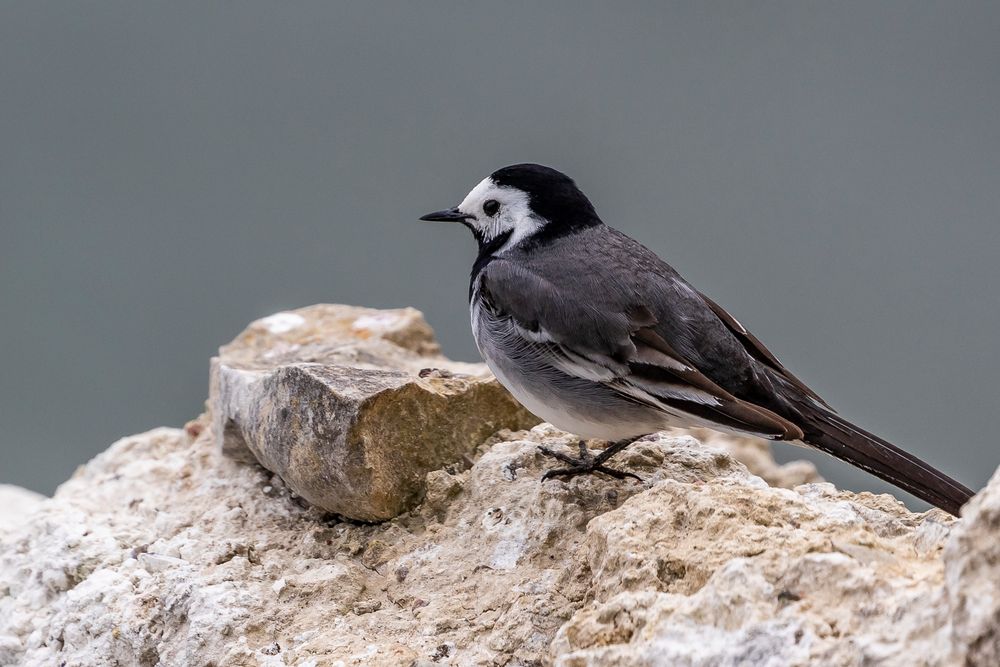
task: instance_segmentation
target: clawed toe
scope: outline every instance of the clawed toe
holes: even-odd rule
[[[575,458],[541,445],[538,449],[544,455],[561,461],[575,468],[581,466],[584,459],[582,458]],[[546,473],[546,476],[555,471],[551,470]]]
[[[621,449],[610,447],[602,452],[595,458],[582,440],[579,444],[580,456],[575,458],[544,446],[539,447],[540,453],[566,463],[569,467],[551,469],[545,472],[541,478],[542,482],[555,478],[570,478],[580,475],[602,473],[619,480],[631,478],[641,482],[643,480],[637,475],[630,472],[617,470],[604,465],[604,463]]]

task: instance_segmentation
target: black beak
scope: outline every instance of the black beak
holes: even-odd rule
[[[449,209],[435,212],[424,215],[419,218],[421,221],[444,222],[464,222],[474,217],[463,213],[456,208]]]

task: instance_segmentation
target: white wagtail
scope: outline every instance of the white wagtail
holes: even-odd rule
[[[969,489],[911,455],[839,417],[817,394],[789,372],[761,342],[718,304],[689,285],[674,269],[637,241],[603,223],[588,198],[561,172],[534,163],[504,167],[479,183],[457,207],[424,215],[420,220],[461,223],[472,231],[480,248],[471,275],[470,304],[473,333],[482,357],[499,380],[531,413],[579,437],[606,440],[611,444],[594,457],[581,441],[579,458],[544,449],[569,466],[548,471],[543,479],[600,471],[618,478],[633,476],[603,465],[612,456],[642,436],[667,428],[698,426],[809,445],[867,471],[953,514],[973,495]]]

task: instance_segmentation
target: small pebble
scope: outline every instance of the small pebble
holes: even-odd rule
[[[356,603],[353,607],[353,612],[357,615],[362,615],[378,611],[382,606],[380,601],[376,600],[366,600]]]

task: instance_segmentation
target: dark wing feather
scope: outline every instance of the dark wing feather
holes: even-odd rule
[[[738,398],[721,387],[689,364],[661,337],[652,328],[641,328],[631,336],[639,357],[644,357],[643,348],[648,347],[679,360],[685,366],[679,369],[675,367],[632,362],[630,366],[632,381],[666,375],[676,378],[690,386],[695,387],[720,399],[722,406],[692,404],[689,400],[682,406],[674,399],[665,399],[668,405],[679,407],[700,417],[736,429],[753,432],[770,438],[786,440],[797,440],[803,437],[801,429],[793,423],[771,411]]]
[[[737,338],[749,354],[783,378],[802,393],[816,401],[829,410],[833,410],[829,404],[793,374],[750,332],[734,317],[712,299],[699,291],[700,296],[716,315]]]

